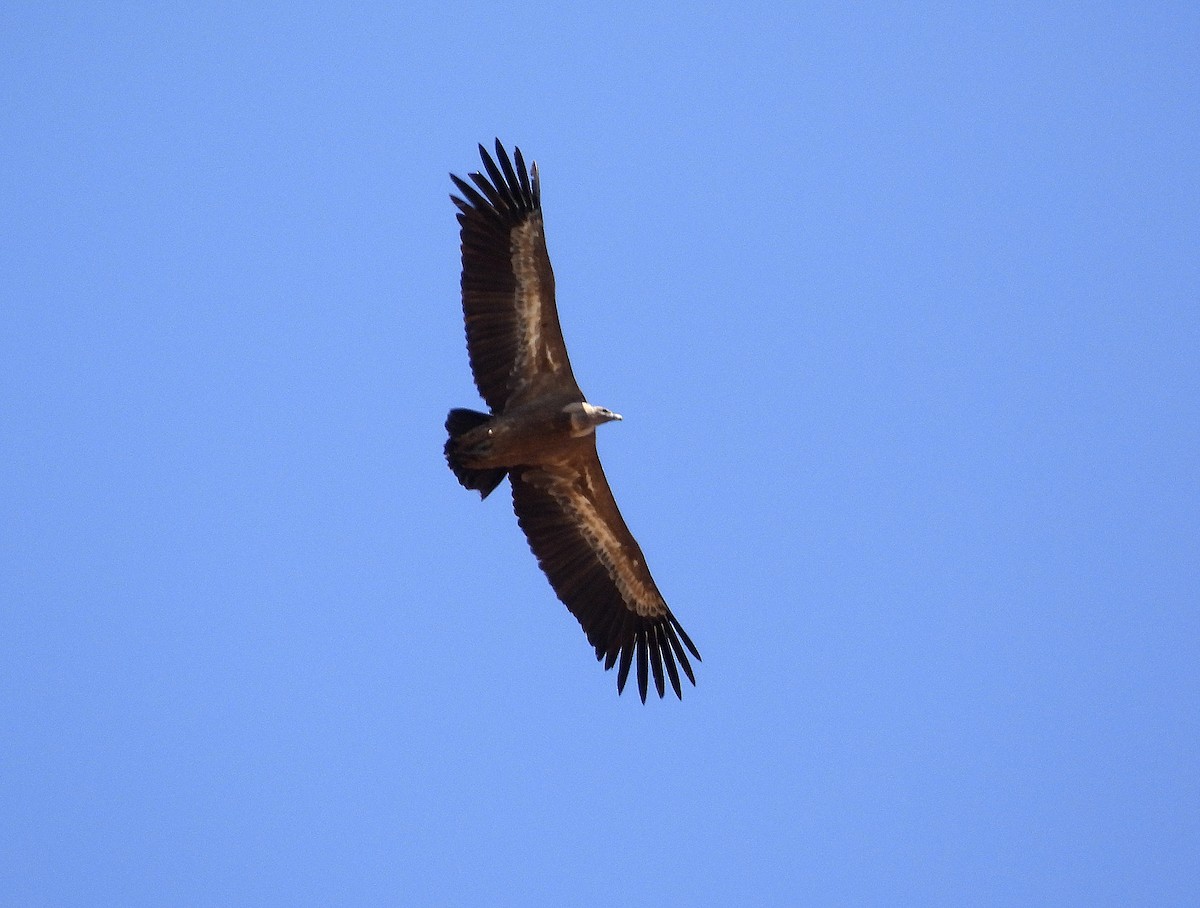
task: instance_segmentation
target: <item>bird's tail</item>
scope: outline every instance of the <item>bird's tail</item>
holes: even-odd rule
[[[450,410],[445,425],[449,435],[444,450],[447,462],[460,483],[466,488],[480,492],[481,499],[485,499],[505,477],[507,470],[502,468],[474,469],[463,465],[456,443],[458,438],[492,418],[487,414],[468,409],[456,408]]]

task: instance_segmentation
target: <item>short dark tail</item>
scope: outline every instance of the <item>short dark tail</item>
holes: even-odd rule
[[[489,469],[473,469],[462,465],[455,443],[458,438],[491,418],[488,414],[468,409],[456,408],[450,410],[445,424],[449,437],[444,449],[446,460],[460,483],[466,488],[480,492],[481,499],[485,499],[499,484],[508,472],[504,468]]]

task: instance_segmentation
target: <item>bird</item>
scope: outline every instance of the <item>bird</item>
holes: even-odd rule
[[[640,699],[646,703],[650,674],[661,699],[668,679],[677,698],[682,699],[680,671],[695,685],[689,654],[700,662],[701,655],[661,595],[640,548],[621,515],[599,460],[595,432],[598,425],[623,419],[619,414],[588,402],[575,379],[564,342],[556,304],[554,279],[545,239],[537,162],[527,169],[521,150],[514,146],[512,158],[497,138],[494,158],[482,144],[478,145],[484,172],[469,172],[469,181],[452,174],[461,242],[461,293],[469,361],[476,386],[489,412],[460,408],[449,410],[444,456],[460,485],[486,498],[508,476],[516,519],[557,597],[577,619],[606,672],[616,666],[618,695],[622,694],[634,662]]]

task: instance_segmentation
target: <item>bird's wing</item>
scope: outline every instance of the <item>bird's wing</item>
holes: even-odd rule
[[[511,471],[514,509],[531,548],[559,598],[577,618],[606,670],[619,662],[617,684],[621,692],[636,654],[639,694],[645,702],[650,670],[660,697],[664,695],[664,669],[677,696],[682,696],[677,665],[694,685],[695,681],[687,653],[700,660],[699,653],[664,601],[646,565],[643,553],[623,520],[602,469],[592,436],[574,459],[536,467],[520,467]]]
[[[556,310],[553,275],[544,237],[537,164],[528,172],[520,149],[514,149],[515,166],[498,139],[495,147],[498,164],[481,144],[479,148],[486,173],[469,173],[470,183],[451,175],[462,197],[451,196],[459,211],[457,218],[461,226],[462,297],[470,362],[477,388],[493,412],[502,412],[510,402],[529,399],[551,391],[568,392],[583,400],[571,369]]]

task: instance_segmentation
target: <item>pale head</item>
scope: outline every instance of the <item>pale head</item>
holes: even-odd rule
[[[606,408],[594,406],[586,402],[575,402],[566,406],[563,411],[569,415],[571,423],[571,436],[579,437],[594,432],[596,426],[606,422],[623,420],[620,415]]]

